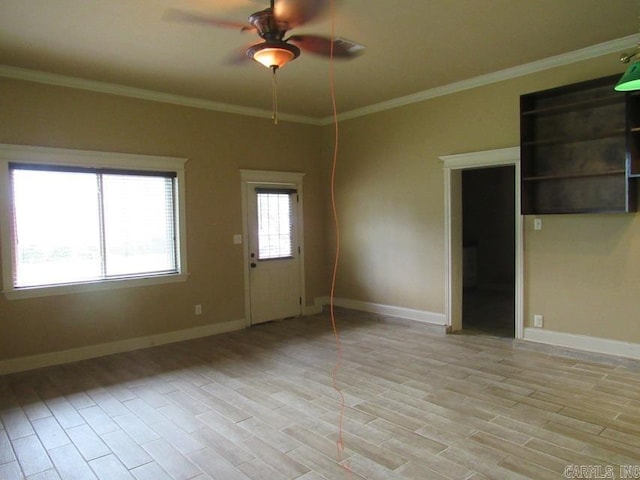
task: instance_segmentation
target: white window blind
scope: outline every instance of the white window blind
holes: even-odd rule
[[[9,164],[12,199],[13,240],[15,253],[13,275],[14,288],[33,287],[134,277],[178,273],[178,247],[176,237],[176,224],[175,173],[100,169],[17,163]]]

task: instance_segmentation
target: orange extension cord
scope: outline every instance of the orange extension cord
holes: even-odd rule
[[[334,308],[335,289],[340,252],[340,231],[335,196],[335,182],[338,153],[339,131],[335,90],[334,53],[335,27],[335,0],[330,0],[331,32],[330,36],[331,42],[329,62],[329,77],[334,129],[334,146],[330,185],[330,191],[332,210],[335,229],[335,239],[336,245],[330,293],[330,318],[336,345],[336,362],[332,372],[333,387],[339,395],[340,403],[338,425],[338,437],[336,442],[337,452],[337,460],[348,473],[349,478],[351,478],[351,467],[346,463],[342,464],[344,451],[343,428],[345,405],[344,396],[338,384],[337,376],[342,364],[343,352],[335,317]]]

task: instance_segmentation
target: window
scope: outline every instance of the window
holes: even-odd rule
[[[184,249],[183,168],[184,160],[152,157],[0,145],[0,158],[7,159],[3,163],[3,186],[7,192],[8,205],[2,205],[2,236],[3,260],[3,274],[4,292],[9,296],[28,292],[30,296],[77,291],[71,287],[120,286],[183,280],[186,261]],[[120,168],[125,164],[131,168]]]
[[[293,226],[292,222],[293,218],[292,211],[294,204],[292,197],[297,191],[293,189],[280,190],[256,188],[258,221],[258,259],[263,260],[283,258],[291,258],[293,254],[293,237],[292,232]]]

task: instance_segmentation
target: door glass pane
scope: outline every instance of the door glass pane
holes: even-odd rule
[[[293,204],[291,200],[292,195],[288,193],[273,193],[257,192],[257,199],[258,221],[258,259],[263,260],[267,259],[286,258],[290,258],[293,256],[292,233],[292,212]]]

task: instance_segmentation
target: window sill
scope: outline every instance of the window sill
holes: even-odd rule
[[[184,273],[178,274],[171,274],[148,277],[141,277],[92,282],[39,287],[22,288],[3,291],[5,297],[9,300],[14,300],[80,293],[119,289],[173,283],[183,282],[187,280],[188,274]]]

